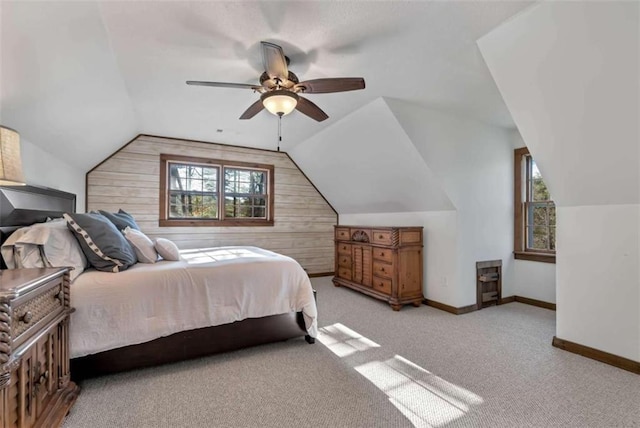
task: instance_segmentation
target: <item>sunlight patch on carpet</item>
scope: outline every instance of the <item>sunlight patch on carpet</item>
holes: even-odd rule
[[[334,353],[340,357],[344,357],[373,348],[379,348],[380,345],[352,330],[340,323],[338,323],[325,327],[319,329],[318,340]]]
[[[362,363],[361,357],[357,365],[352,365],[355,370],[362,375],[388,396],[389,400],[414,426],[425,427],[442,427],[463,416],[474,407],[482,404],[484,399],[472,392],[443,379],[398,354],[389,359],[380,359],[381,346],[340,323],[319,329],[318,340],[330,350],[348,363],[349,357],[357,353],[367,351],[375,351],[368,362]]]
[[[475,405],[480,405],[483,401],[481,397],[465,389],[444,380],[399,355],[385,361],[373,361],[354,367],[357,371],[369,380],[388,396],[391,403],[395,406],[416,426],[423,426],[434,427],[443,426],[464,415]]]

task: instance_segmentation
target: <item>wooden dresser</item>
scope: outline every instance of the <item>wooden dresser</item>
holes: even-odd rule
[[[370,296],[387,301],[396,312],[405,304],[420,306],[423,299],[422,290],[423,266],[423,227],[392,227],[346,226],[335,226],[335,275],[333,282],[335,286],[345,286],[359,291]]]
[[[45,268],[37,269],[0,270],[0,427],[59,427],[78,396],[79,388],[70,380],[69,359],[69,323],[70,305],[69,274],[67,268]]]

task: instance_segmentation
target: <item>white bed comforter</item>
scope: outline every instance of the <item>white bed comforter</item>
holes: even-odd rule
[[[145,342],[181,331],[229,323],[241,320],[298,311],[302,311],[308,335],[317,337],[317,310],[310,281],[301,266],[292,258],[256,247],[220,247],[216,248],[181,251],[182,261],[161,261],[154,264],[136,264],[124,272],[114,273],[89,270],[80,275],[71,285],[71,304],[76,310],[71,316],[70,331],[71,358],[83,356],[115,348]]]

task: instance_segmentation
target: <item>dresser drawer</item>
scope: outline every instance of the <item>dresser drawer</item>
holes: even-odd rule
[[[372,250],[373,258],[379,260],[384,261],[390,263],[393,261],[393,251],[389,249],[381,248],[375,248],[375,246]]]
[[[339,267],[338,272],[338,277],[345,279],[350,281],[352,278],[352,270],[351,268]]]
[[[393,269],[393,265],[388,263],[382,262],[378,260],[373,260],[373,275],[385,278],[392,279]]]
[[[372,233],[373,237],[372,242],[375,244],[388,245],[392,245],[392,231],[388,230],[373,230]]]
[[[342,243],[338,243],[337,246],[337,250],[339,254],[346,254],[350,255],[351,253],[351,244]]]
[[[351,268],[352,264],[351,254],[338,253],[338,265],[341,267]]]
[[[390,295],[392,286],[391,288],[392,281],[389,279],[379,277],[374,275],[372,285],[374,290],[376,290]]]
[[[24,296],[26,298],[20,302],[16,302],[16,306],[12,308],[11,336],[14,344],[14,346],[25,340],[38,330],[37,326],[39,322],[47,318],[51,319],[63,311],[63,299],[62,282],[61,278],[57,278],[40,287],[36,290]]]
[[[350,235],[349,228],[336,228],[335,231],[335,239],[338,240],[350,240]]]

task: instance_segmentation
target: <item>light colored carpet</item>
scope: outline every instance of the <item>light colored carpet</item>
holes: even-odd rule
[[[80,395],[63,427],[397,427],[412,426],[457,427],[640,427],[640,376],[554,348],[550,344],[555,331],[555,312],[518,303],[512,303],[458,316],[424,306],[417,308],[406,306],[399,312],[393,312],[388,305],[350,290],[333,287],[329,277],[312,279],[317,292],[322,341],[310,346],[300,339],[148,369],[85,381]]]

